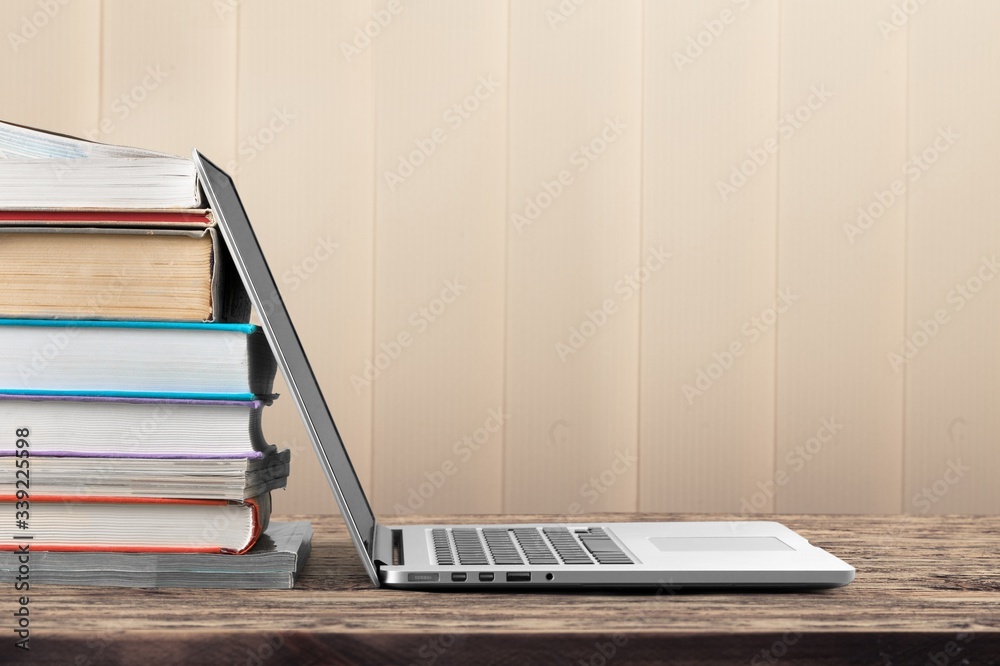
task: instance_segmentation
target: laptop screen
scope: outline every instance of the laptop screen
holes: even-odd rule
[[[312,441],[365,566],[374,582],[378,582],[373,563],[373,545],[376,520],[357,476],[304,351],[231,178],[195,150],[193,157],[220,230],[245,287],[261,319],[266,336]]]

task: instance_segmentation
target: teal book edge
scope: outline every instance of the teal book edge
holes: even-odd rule
[[[71,391],[40,389],[16,389],[2,388],[0,393],[10,395],[35,396],[53,396],[70,397],[74,396],[106,398],[132,398],[178,400],[250,401],[266,399],[251,393],[208,393],[186,392],[153,392],[131,391],[98,391],[76,390]]]
[[[0,326],[25,326],[59,328],[75,327],[88,328],[120,328],[153,329],[198,330],[225,331],[239,332],[249,335],[258,330],[257,326],[250,324],[155,321],[123,321],[101,320],[35,319],[0,319]]]

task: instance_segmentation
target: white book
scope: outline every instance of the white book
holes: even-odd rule
[[[159,458],[237,459],[240,463],[248,459],[259,459],[274,448],[266,445],[261,426],[262,401],[197,400],[93,396],[0,394],[0,432],[27,431],[31,456],[107,457],[136,459]],[[0,438],[0,458],[15,454],[15,440]]]
[[[201,552],[242,553],[251,547],[266,527],[271,511],[270,495],[266,494],[239,503],[204,499],[192,500],[154,498],[107,498],[80,500],[31,493],[29,518],[19,523],[13,520],[0,523],[0,538],[6,544],[29,543],[32,550],[134,552]],[[0,510],[13,517],[17,500],[12,488],[8,494],[0,495]]]
[[[223,500],[240,501],[285,487],[289,470],[290,451],[271,452],[259,459],[239,458],[228,459],[207,457],[185,458],[71,457],[38,455],[29,456],[31,492],[42,495],[70,497],[126,497]],[[0,487],[12,488],[16,487],[18,463],[24,465],[22,457],[0,455]]]
[[[190,159],[159,152],[99,143],[0,122],[0,208],[17,209],[111,209],[136,208],[159,209],[194,208],[200,206],[202,201],[195,168]]]
[[[270,395],[277,366],[262,331],[255,326],[244,324],[161,322],[25,320],[0,320],[0,393],[37,395],[74,394],[119,397],[142,397],[251,400],[257,395]]]

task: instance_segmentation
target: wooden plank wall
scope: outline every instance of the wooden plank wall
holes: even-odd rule
[[[648,510],[705,511],[744,510],[748,513],[773,510],[773,492],[768,491],[774,456],[775,322],[758,325],[753,322],[775,301],[775,256],[777,157],[765,148],[778,140],[778,2],[761,2],[741,7],[727,0],[646,4],[643,167],[643,245],[646,250],[663,247],[671,255],[665,268],[644,285],[643,302],[639,509]],[[700,32],[720,32],[706,48],[696,44]],[[759,163],[744,165],[756,153]]]
[[[507,8],[503,3],[440,2],[402,4],[387,29],[373,41],[375,101],[375,294],[374,359],[379,375],[362,390],[375,393],[374,447],[376,511],[392,513],[461,511],[495,513],[502,510],[501,483],[503,423],[489,414],[503,411],[504,233],[503,225],[507,94]],[[482,427],[477,441],[465,442]]]
[[[903,378],[886,363],[886,352],[898,343],[905,299],[904,270],[905,199],[893,193],[891,183],[899,177],[906,151],[906,34],[884,38],[873,26],[892,11],[892,1],[846,0],[817,13],[808,3],[786,3],[782,6],[780,112],[791,115],[779,148],[777,285],[798,299],[777,323],[777,468],[788,475],[775,504],[778,512],[792,507],[819,512],[892,512],[900,510]],[[885,211],[875,225],[856,231],[859,207],[883,206],[875,196],[883,196]],[[888,188],[894,203],[879,193]]]
[[[988,0],[924,4],[908,15],[892,0],[809,3],[793,0],[414,2],[406,0],[277,3],[267,0],[77,0],[68,4],[10,0],[0,10],[1,119],[187,155],[193,145],[233,171],[368,494],[380,513],[648,511],[999,513],[997,418],[1000,307],[998,191],[991,181],[1000,144],[1000,8]],[[288,396],[266,412],[267,436],[294,451],[292,486],[275,500],[282,513],[336,510]]]
[[[994,162],[1000,148],[1000,45],[995,38],[1000,21],[1000,5],[979,0],[940,7],[926,6],[914,17],[909,36],[909,107],[906,156],[911,162],[908,193],[907,237],[906,354],[897,346],[906,383],[905,440],[903,510],[915,513],[997,513],[1000,509],[1000,485],[991,478],[1000,465],[998,401],[1000,397],[1000,349],[995,332],[1000,324],[1000,281],[995,280],[1000,249],[1000,191],[993,182]]]
[[[641,2],[586,4],[567,17],[553,18],[551,4],[520,0],[511,3],[507,223],[506,400],[510,417],[505,448],[505,510],[571,513],[587,510],[618,510],[635,505],[638,389],[639,296],[628,298],[615,287],[639,262],[641,107]]]

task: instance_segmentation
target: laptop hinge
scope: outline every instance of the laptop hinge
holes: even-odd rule
[[[374,550],[374,562],[383,566],[403,565],[404,561],[403,554],[403,530],[377,525],[375,531],[373,550]]]

